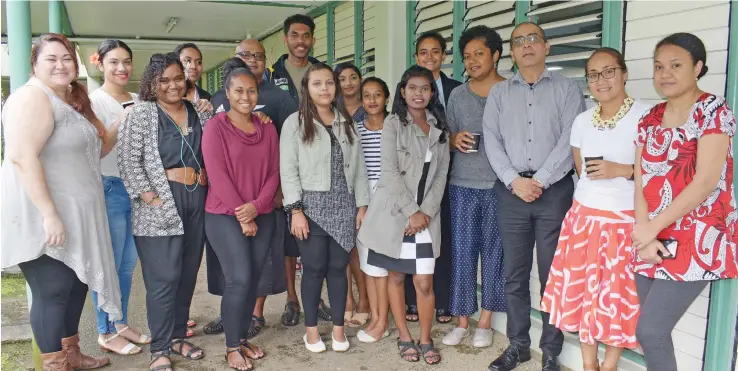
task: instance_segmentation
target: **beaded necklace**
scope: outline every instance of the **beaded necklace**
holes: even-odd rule
[[[622,105],[615,115],[610,118],[611,119],[603,120],[600,115],[601,113],[601,104],[598,103],[594,110],[592,120],[593,126],[599,130],[604,131],[605,129],[610,130],[616,127],[617,122],[621,120],[628,112],[634,103],[634,99],[630,97],[626,97]]]

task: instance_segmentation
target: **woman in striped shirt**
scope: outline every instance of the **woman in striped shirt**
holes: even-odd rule
[[[357,123],[357,131],[361,140],[370,188],[370,196],[374,194],[376,184],[379,179],[381,162],[380,145],[383,125],[388,112],[386,106],[388,102],[390,93],[387,84],[381,79],[374,77],[368,77],[362,82],[361,87],[362,104],[366,112],[366,120]],[[371,343],[389,335],[387,331],[388,325],[388,305],[387,282],[388,272],[384,269],[367,264],[368,249],[361,245],[357,246],[360,268],[366,276],[367,293],[371,310],[372,320],[366,328],[358,332],[357,337],[362,342]],[[352,255],[352,266],[354,261]]]

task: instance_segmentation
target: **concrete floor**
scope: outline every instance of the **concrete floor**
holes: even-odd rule
[[[302,340],[304,329],[301,324],[294,327],[284,327],[279,320],[285,301],[286,294],[268,297],[265,308],[266,329],[252,341],[265,349],[267,358],[254,362],[257,370],[337,370],[385,371],[438,370],[487,370],[488,363],[501,353],[507,345],[507,338],[496,332],[495,343],[490,347],[482,350],[471,347],[470,340],[458,347],[446,347],[441,342],[443,335],[452,329],[452,325],[434,324],[432,336],[443,357],[442,363],[435,366],[426,365],[422,360],[416,363],[409,363],[400,359],[395,344],[397,331],[391,331],[391,336],[376,344],[364,344],[355,339],[357,329],[346,328],[352,347],[348,352],[341,354],[330,351],[320,354],[309,353],[304,347]],[[200,328],[219,313],[220,297],[208,294],[203,262],[193,302],[190,317],[197,322],[196,335],[191,341],[205,350],[206,357],[198,361],[189,361],[177,356],[172,359],[177,370],[209,371],[214,370],[229,370],[224,359],[224,335],[205,335]],[[129,323],[139,329],[147,329],[145,302],[145,291],[139,267],[135,272],[132,295],[129,306]],[[89,354],[101,355],[96,342],[96,323],[90,298],[81,321],[80,330],[83,351]],[[149,351],[146,345],[142,354],[131,356],[111,355],[111,365],[106,370],[148,370]],[[517,369],[521,371],[540,370],[540,362],[534,358]],[[324,341],[330,341],[330,323],[321,322],[320,329]],[[417,324],[412,324],[411,330],[416,337],[420,334]],[[392,323],[390,330],[395,330]]]

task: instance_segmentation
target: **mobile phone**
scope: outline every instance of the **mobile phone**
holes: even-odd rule
[[[676,256],[678,244],[678,241],[674,239],[667,239],[665,240],[658,240],[661,242],[668,252],[668,254],[664,254],[661,250],[658,251],[658,255],[663,259],[674,259]]]

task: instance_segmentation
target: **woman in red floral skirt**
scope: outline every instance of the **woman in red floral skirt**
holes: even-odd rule
[[[624,88],[628,76],[626,63],[621,53],[611,48],[603,48],[595,51],[586,63],[586,76],[590,90],[599,103],[596,107],[582,113],[574,120],[570,140],[579,177],[573,204],[564,221],[541,305],[544,311],[551,313],[550,323],[563,331],[579,332],[584,371],[615,371],[623,348],[637,347],[635,332],[639,309],[634,277],[630,264],[634,253],[630,235],[634,224],[634,185],[635,139],[639,120],[650,107],[627,96]],[[598,359],[598,342],[607,345],[605,359],[600,367]]]

